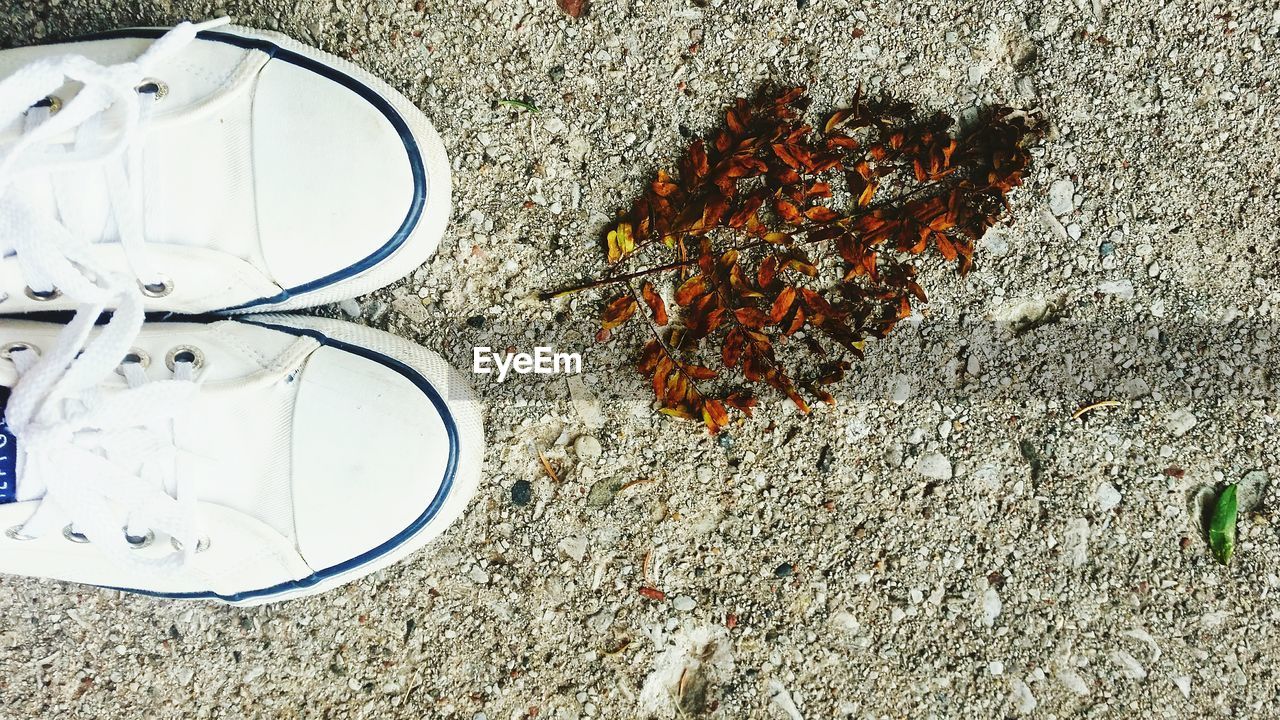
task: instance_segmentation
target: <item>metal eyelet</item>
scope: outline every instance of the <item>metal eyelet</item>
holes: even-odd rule
[[[151,359],[149,354],[139,348],[133,347],[125,356],[117,367],[116,372],[123,376],[124,372],[123,366],[126,364],[135,363],[141,366],[144,370],[150,366]]]
[[[174,284],[172,280],[166,277],[160,277],[155,281],[148,283],[140,281],[138,283],[140,289],[143,295],[150,298],[160,298],[169,295],[174,290]]]
[[[12,540],[21,541],[28,541],[37,539],[36,536],[28,535],[22,532],[22,525],[16,525],[11,527],[10,527],[5,531],[5,535]]]
[[[41,302],[54,300],[58,298],[62,295],[61,291],[56,288],[48,291],[37,291],[28,286],[25,289],[25,293],[30,299]]]
[[[123,530],[126,542],[135,550],[145,548],[152,544],[155,538],[154,531],[148,530],[145,535],[137,536],[129,534],[127,526]]]
[[[205,359],[203,352],[197,347],[186,345],[181,345],[175,347],[169,351],[166,357],[166,365],[170,371],[175,371],[177,363],[190,363],[193,369],[198,369],[203,366]]]
[[[205,551],[210,547],[211,541],[209,537],[203,537],[198,540],[196,548],[196,553],[201,553]],[[184,548],[181,542],[175,537],[170,538],[171,543],[175,550],[181,552]]]
[[[169,91],[169,86],[164,82],[154,78],[148,78],[134,88],[140,94],[148,94],[153,95],[154,100],[159,101],[168,95]]]
[[[35,103],[30,107],[35,108],[48,108],[50,115],[55,114],[62,108],[63,102],[59,97],[52,95],[48,95]]]
[[[40,352],[37,347],[29,343],[21,341],[15,341],[7,343],[0,347],[0,359],[8,360],[12,361],[12,353],[22,351]]]
[[[73,542],[82,544],[91,542],[89,538],[83,534],[75,531],[72,524],[69,524],[63,528],[62,535],[68,540]]]

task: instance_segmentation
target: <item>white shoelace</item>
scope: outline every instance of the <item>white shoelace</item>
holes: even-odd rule
[[[163,570],[179,566],[200,549],[204,535],[193,492],[175,477],[172,421],[198,388],[192,362],[175,362],[173,379],[149,382],[139,363],[122,363],[142,326],[144,283],[163,282],[148,264],[144,244],[141,140],[154,98],[138,89],[158,65],[191,42],[199,31],[227,23],[226,18],[200,24],[182,23],[156,41],[136,61],[105,67],[76,54],[47,58],[26,66],[0,82],[0,129],[21,121],[23,130],[16,140],[0,145],[0,252],[14,254],[33,294],[60,292],[78,303],[75,316],[43,356],[27,348],[9,352],[20,377],[5,408],[5,419],[21,453],[19,496],[41,499],[36,512],[12,535],[20,540],[60,531],[71,541],[90,542],[136,569]],[[112,218],[134,277],[129,278],[95,267],[88,236],[95,220],[76,206],[76,173],[105,172]],[[180,551],[148,559],[133,550],[150,542],[158,533],[169,536]],[[37,105],[69,80],[81,84],[80,91],[59,110]],[[103,391],[101,383],[120,367],[129,388]],[[50,207],[36,191],[42,178],[53,184],[56,207]],[[95,322],[107,307],[116,308],[109,322],[90,340]],[[123,113],[118,128],[106,132],[103,117],[109,112]]]
[[[137,281],[152,286],[167,282],[151,266],[146,253],[142,149],[146,127],[152,115],[158,88],[150,74],[195,39],[198,32],[228,23],[227,17],[199,24],[181,23],[156,41],[135,61],[105,67],[80,55],[54,56],[27,65],[0,82],[0,129],[22,123],[23,131],[16,140],[0,147],[0,254],[14,254],[31,291],[47,294],[57,290],[86,303],[102,298],[102,273],[94,271],[89,237],[101,233],[106,222],[113,222],[126,259]],[[80,90],[57,111],[48,99],[68,81],[81,84]],[[108,198],[106,207],[93,202],[95,187],[106,186]],[[120,118],[106,128],[109,110]]]

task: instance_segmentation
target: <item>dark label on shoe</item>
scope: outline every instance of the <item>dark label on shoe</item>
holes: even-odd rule
[[[0,504],[11,503],[16,500],[16,480],[17,456],[16,439],[9,429],[4,414],[11,391],[8,387],[0,386]]]

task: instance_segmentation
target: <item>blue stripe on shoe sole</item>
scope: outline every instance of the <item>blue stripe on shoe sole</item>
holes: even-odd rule
[[[284,582],[269,587],[224,595],[212,591],[173,593],[109,586],[105,588],[149,596],[176,599],[206,599],[233,602],[268,598],[315,586],[325,580],[368,564],[386,555],[418,534],[434,519],[449,496],[457,470],[460,448],[457,426],[447,404],[438,391],[428,380],[407,364],[386,355],[363,347],[334,340],[318,331],[249,320],[243,322],[299,336],[311,337],[324,345],[355,354],[385,365],[408,379],[428,397],[442,418],[449,436],[449,458],[440,487],[431,502],[419,517],[393,537],[360,555],[337,565],[317,571],[305,578]]]
[[[355,92],[381,112],[393,126],[404,144],[409,158],[414,184],[413,198],[406,217],[394,235],[373,253],[354,264],[328,275],[295,287],[285,289],[277,295],[261,298],[217,311],[227,313],[256,309],[284,302],[298,295],[309,293],[351,278],[383,262],[402,246],[417,226],[422,216],[428,190],[427,176],[417,142],[404,119],[380,93],[341,71],[314,59],[280,47],[268,40],[215,31],[203,31],[196,36],[200,39],[221,42],[242,48],[264,52],[272,58],[293,64],[334,81]],[[110,31],[76,38],[72,41],[87,41],[129,38],[157,39],[167,32],[168,28],[137,28]]]

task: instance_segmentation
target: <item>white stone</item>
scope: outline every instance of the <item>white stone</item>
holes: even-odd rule
[[[1076,518],[1068,521],[1063,545],[1064,555],[1073,567],[1082,567],[1087,560],[1088,543],[1090,532],[1089,522],[1083,518]]]
[[[993,627],[996,620],[1002,612],[1003,604],[997,591],[993,588],[988,588],[983,594],[981,607],[982,615],[981,619],[984,626],[989,627]]]
[[[910,395],[911,389],[908,377],[902,374],[899,374],[894,377],[891,388],[891,399],[894,404],[901,405],[905,403]]]
[[[922,455],[916,462],[915,471],[921,475],[936,480],[950,480],[953,475],[953,469],[950,460],[940,453],[935,452]]]
[[[603,608],[587,618],[587,625],[590,630],[596,634],[600,634],[606,631],[613,624],[615,617],[615,613],[607,608]]]
[[[1197,423],[1199,419],[1186,408],[1179,408],[1170,414],[1166,422],[1166,427],[1170,433],[1179,438],[1189,432]]]
[[[1106,512],[1118,506],[1122,500],[1122,495],[1118,489],[1109,481],[1103,481],[1096,489],[1095,494],[1099,510]]]
[[[1189,676],[1178,676],[1173,678],[1173,682],[1186,699],[1190,699],[1191,679]]]
[[[1022,680],[1018,678],[1012,678],[1010,681],[1011,690],[1009,698],[1010,703],[1019,714],[1026,715],[1032,713],[1036,708],[1038,704],[1028,685]]]
[[[589,435],[581,435],[574,441],[574,451],[581,459],[593,459],[597,458],[601,455],[602,451],[601,445],[597,439]]]
[[[1055,673],[1056,679],[1066,688],[1077,695],[1085,696],[1090,694],[1089,686],[1085,680],[1079,673],[1072,669],[1068,668],[1064,668]]]
[[[1108,654],[1114,663],[1120,666],[1122,672],[1127,676],[1136,680],[1142,680],[1146,678],[1147,672],[1139,662],[1132,655],[1125,651],[1121,650],[1115,650]]]
[[[983,236],[980,241],[980,246],[983,251],[993,257],[1002,257],[1008,254],[1010,248],[1006,233],[996,228],[990,228]]]
[[[1070,179],[1059,179],[1052,183],[1049,190],[1049,209],[1057,216],[1069,215],[1074,209],[1075,185]]]
[[[1134,296],[1134,287],[1131,281],[1127,279],[1119,279],[1121,280],[1107,281],[1102,282],[1097,285],[1097,290],[1102,293],[1116,296],[1118,299],[1126,301],[1131,300]]]
[[[572,536],[563,539],[558,545],[558,549],[566,556],[572,559],[576,562],[581,562],[586,554],[588,545],[586,537],[580,536]]]
[[[836,627],[849,633],[854,634],[858,633],[860,629],[860,624],[854,615],[846,610],[842,610],[833,614],[831,618],[831,623]]]

